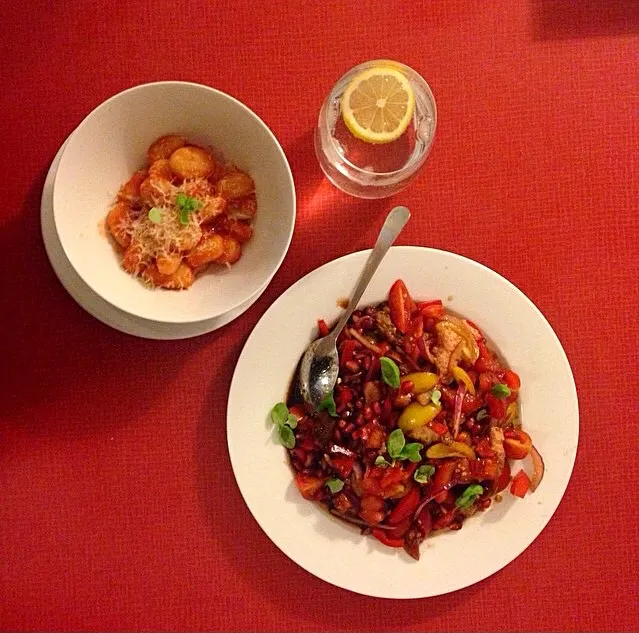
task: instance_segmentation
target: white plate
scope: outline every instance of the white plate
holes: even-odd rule
[[[274,444],[268,414],[274,403],[284,400],[298,360],[315,333],[317,319],[336,320],[340,311],[335,301],[349,295],[370,251],[359,252],[337,259],[308,274],[280,296],[259,321],[247,341],[235,369],[228,402],[227,433],[231,462],[238,485],[251,513],[271,540],[289,557],[313,575],[340,587],[371,596],[391,598],[421,598],[455,591],[488,577],[516,558],[540,534],[560,503],[572,471],[578,443],[578,406],[575,386],[568,360],[552,328],[531,301],[506,279],[476,262],[451,253],[419,247],[392,247],[359,305],[383,301],[395,279],[402,278],[416,299],[442,298],[448,307],[478,324],[521,378],[522,422],[546,461],[546,474],[538,490],[521,501],[505,493],[503,502],[467,521],[461,531],[441,534],[427,539],[421,547],[421,561],[415,562],[402,551],[386,548],[370,537],[361,537],[358,530],[326,514],[320,507],[302,499],[295,486],[284,449]]]
[[[66,140],[54,158],[46,178],[41,199],[41,230],[46,251],[53,269],[63,286],[75,301],[90,314],[107,325],[124,333],[143,338],[165,340],[181,339],[193,337],[213,331],[227,324],[242,314],[259,298],[266,288],[268,283],[246,302],[237,308],[221,316],[208,320],[191,324],[174,324],[160,323],[133,316],[114,307],[91,290],[75,271],[68,261],[60,244],[53,221],[53,184],[60,157],[68,140]]]

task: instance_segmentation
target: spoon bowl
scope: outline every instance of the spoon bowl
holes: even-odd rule
[[[391,210],[386,219],[350,299],[347,308],[334,328],[329,334],[314,341],[303,355],[300,365],[298,383],[301,396],[315,411],[325,403],[325,399],[332,394],[339,372],[339,360],[336,343],[338,337],[356,308],[364,292],[386,253],[410,218],[410,212],[406,207],[400,206]]]

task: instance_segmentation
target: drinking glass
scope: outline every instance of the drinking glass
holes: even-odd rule
[[[335,186],[348,194],[361,198],[383,198],[393,195],[406,187],[423,165],[431,149],[435,134],[437,117],[435,99],[426,81],[413,69],[396,61],[386,60],[372,60],[354,67],[339,79],[328,95],[321,108],[314,140],[316,156],[325,175]],[[380,144],[369,143],[354,136],[344,122],[341,113],[341,100],[347,86],[356,75],[370,68],[382,66],[395,68],[404,74],[413,90],[416,101],[412,120],[406,130],[397,140]]]

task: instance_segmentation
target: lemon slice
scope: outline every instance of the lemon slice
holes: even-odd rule
[[[396,68],[380,66],[368,69],[355,76],[348,85],[341,100],[342,117],[347,127],[353,135],[365,141],[378,144],[391,142],[399,138],[406,130],[412,118],[415,104],[414,92],[406,76]]]

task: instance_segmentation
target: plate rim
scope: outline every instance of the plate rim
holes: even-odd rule
[[[422,599],[455,592],[483,581],[492,576],[507,566],[524,553],[543,532],[561,504],[571,480],[579,448],[580,428],[579,400],[573,372],[567,355],[560,340],[549,321],[533,301],[511,281],[486,265],[454,252],[430,247],[410,245],[391,246],[391,251],[418,252],[427,252],[461,260],[466,264],[470,264],[495,277],[512,288],[518,295],[541,319],[544,328],[551,336],[560,355],[560,359],[569,379],[571,402],[574,402],[575,426],[574,449],[567,458],[570,462],[564,487],[551,513],[544,517],[536,534],[525,547],[514,556],[489,573],[472,582],[438,592],[416,593],[409,595],[389,595],[382,592],[365,591],[347,586],[318,573],[289,553],[271,537],[256,516],[243,490],[239,484],[237,472],[238,466],[234,459],[234,451],[230,434],[232,399],[239,378],[237,370],[245,351],[257,336],[259,327],[286,297],[311,277],[318,274],[326,268],[342,262],[369,254],[372,249],[364,249],[346,254],[328,261],[309,271],[278,296],[256,323],[246,340],[238,357],[229,389],[227,401],[226,428],[227,448],[236,485],[245,504],[255,522],[270,541],[290,560],[313,576],[338,588],[362,595],[391,600]]]

